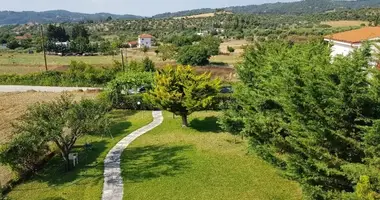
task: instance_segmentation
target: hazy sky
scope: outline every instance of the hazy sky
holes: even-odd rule
[[[132,14],[145,16],[149,16],[160,13],[166,12],[170,12],[200,8],[215,8],[231,6],[257,4],[279,2],[283,2],[296,1],[294,0],[0,0],[0,10],[25,11],[40,11],[62,9],[77,12],[93,13],[102,12],[106,12],[118,14]]]

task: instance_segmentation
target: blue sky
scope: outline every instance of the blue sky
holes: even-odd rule
[[[146,16],[151,16],[155,14],[166,12],[172,12],[200,8],[215,8],[231,6],[257,4],[279,2],[283,2],[296,1],[294,0],[0,0],[0,10],[25,11],[40,11],[62,9],[77,12],[93,13],[102,12],[106,12],[118,14],[132,14]]]

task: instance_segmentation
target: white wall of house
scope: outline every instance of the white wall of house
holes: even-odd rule
[[[325,39],[325,41],[327,41],[331,43],[332,44],[331,48],[332,52],[331,53],[331,57],[333,57],[333,58],[339,55],[347,56],[349,54],[355,50],[355,49],[360,47],[361,45],[361,43],[358,43],[354,44],[337,41],[333,40]]]
[[[141,48],[145,46],[149,48],[152,47],[152,38],[140,38],[139,36],[138,41],[138,47]]]

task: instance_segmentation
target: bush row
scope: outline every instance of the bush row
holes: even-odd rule
[[[96,68],[90,65],[86,64],[82,62],[77,62],[73,61],[70,65],[66,71],[46,71],[42,72],[23,75],[12,74],[8,74],[0,75],[0,84],[7,85],[13,84],[14,85],[30,85],[53,86],[102,86],[104,85],[116,77],[116,74],[120,72],[123,69],[118,65],[114,65],[114,67],[102,68]]]

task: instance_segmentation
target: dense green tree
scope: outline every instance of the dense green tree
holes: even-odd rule
[[[154,79],[155,83],[154,88],[145,95],[145,98],[154,105],[160,108],[171,112],[182,117],[182,125],[186,127],[188,126],[188,116],[195,111],[198,111],[207,108],[213,101],[213,99],[218,92],[220,85],[220,81],[217,79],[212,80],[209,72],[198,76],[194,71],[191,66],[176,66],[178,67],[166,66],[163,70],[159,70],[156,74]]]
[[[66,32],[65,28],[61,26],[58,26],[50,24],[49,25],[47,29],[47,36],[48,40],[56,42],[56,41],[60,42],[64,42],[69,41],[70,37]]]
[[[358,199],[358,193],[369,194],[367,189],[359,189],[364,183],[358,184],[361,176],[369,176],[371,188],[376,197],[380,192],[378,152],[380,141],[379,131],[380,123],[380,76],[378,71],[373,69],[368,63],[369,59],[366,49],[358,51],[347,57],[338,57],[331,63],[330,58],[330,51],[326,44],[319,43],[293,44],[276,41],[253,46],[248,48],[245,54],[243,63],[238,66],[238,73],[242,83],[235,92],[236,101],[221,121],[224,128],[234,132],[241,132],[250,138],[251,145],[257,154],[269,162],[282,169],[288,177],[301,183],[306,199]],[[355,195],[355,184],[358,191]]]
[[[181,47],[176,57],[178,63],[185,65],[189,65],[196,66],[205,65],[209,64],[210,52],[205,46],[197,44],[198,45],[192,45]]]
[[[71,36],[72,40],[77,40],[79,38],[85,39],[87,42],[88,44],[89,40],[89,37],[90,35],[87,29],[84,25],[80,24],[75,24],[72,29],[72,34]]]
[[[10,40],[12,41],[8,41],[7,46],[6,44],[7,48],[14,50],[12,49],[15,49],[21,47],[20,43],[16,40]]]
[[[207,36],[209,37],[205,37],[200,41],[200,45],[202,46],[208,51],[208,55],[210,56],[214,56],[219,54],[219,48],[222,41],[218,38],[217,37]]]

